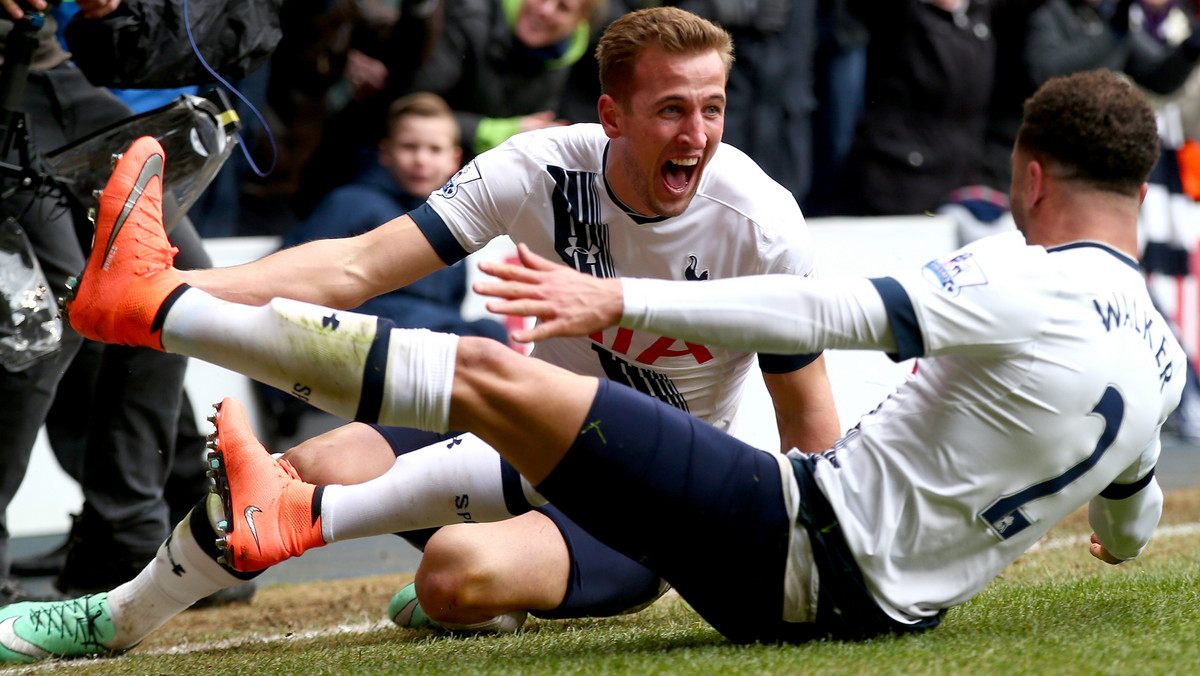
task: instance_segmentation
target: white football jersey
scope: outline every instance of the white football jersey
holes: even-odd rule
[[[875,282],[885,302],[900,358],[920,357],[914,374],[817,463],[815,477],[831,503],[872,593],[888,613],[902,622],[929,616],[969,599],[1057,522],[1114,483],[1132,484],[1147,476],[1158,460],[1160,427],[1180,399],[1187,360],[1167,321],[1156,310],[1134,261],[1100,244],[1078,243],[1048,250],[1026,244],[1019,233],[984,239],[909,274]]]
[[[599,277],[632,276],[695,281],[772,273],[810,275],[814,266],[807,229],[793,196],[773,181],[743,153],[722,144],[704,171],[693,201],[680,216],[648,218],[629,213],[610,191],[604,172],[608,140],[600,124],[579,124],[516,135],[500,146],[475,158],[412,215],[444,260],[455,259],[478,250],[495,237],[507,234],[542,256]],[[753,355],[622,328],[612,328],[589,338],[554,339],[536,345],[533,355],[577,373],[614,379],[685,410],[727,431],[733,422],[745,378],[754,362]]]

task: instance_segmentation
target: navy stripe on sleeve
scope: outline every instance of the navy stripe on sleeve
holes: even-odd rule
[[[781,374],[794,372],[806,366],[816,360],[822,353],[816,353],[786,355],[763,353],[758,354],[759,365],[762,372],[772,374]]]
[[[899,282],[891,277],[869,279],[883,299],[891,328],[897,345],[897,351],[888,355],[892,360],[897,362],[916,357],[925,356],[925,345],[911,300]]]
[[[469,253],[462,247],[446,225],[440,215],[427,202],[408,213],[433,247],[436,253],[447,266],[451,265],[465,258]]]
[[[1122,484],[1112,483],[1101,492],[1100,496],[1110,500],[1120,500],[1128,498],[1139,492],[1149,484],[1154,475],[1154,468],[1152,468],[1145,476],[1133,483],[1129,484]]]

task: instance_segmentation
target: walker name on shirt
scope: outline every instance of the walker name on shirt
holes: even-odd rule
[[[1114,293],[1112,297],[1101,303],[1101,299],[1093,299],[1093,304],[1106,331],[1111,332],[1120,329],[1131,331],[1140,336],[1146,346],[1152,353],[1159,369],[1160,391],[1164,388],[1166,383],[1170,381],[1173,375],[1174,366],[1167,351],[1167,327],[1164,322],[1157,321],[1159,317],[1158,313],[1152,309],[1144,310],[1137,301],[1124,295]]]

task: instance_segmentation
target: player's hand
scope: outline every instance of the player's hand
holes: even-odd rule
[[[27,11],[42,11],[47,8],[47,4],[46,0],[22,0],[19,4],[17,0],[0,0],[0,4],[12,19],[20,19],[24,17]]]
[[[472,287],[475,292],[501,299],[487,302],[487,309],[502,314],[537,317],[539,321],[533,329],[512,331],[510,338],[520,342],[536,342],[550,337],[587,335],[616,324],[622,316],[624,300],[620,280],[593,277],[541,257],[531,251],[523,244],[518,244],[518,255],[524,267],[496,262],[482,261],[479,269],[501,280],[476,282]]]
[[[104,17],[116,10],[121,5],[121,0],[75,0],[80,12],[85,18],[92,19],[99,19]]]
[[[1102,544],[1094,532],[1091,536],[1090,553],[1096,558],[1107,563],[1114,565],[1120,564],[1124,561],[1112,555]]]

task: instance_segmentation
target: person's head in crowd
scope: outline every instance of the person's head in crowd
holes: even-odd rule
[[[598,12],[603,10],[602,4],[606,4],[607,0],[506,0],[506,6],[514,6],[519,2],[515,17],[511,20],[514,34],[520,43],[531,49],[539,49],[548,48],[566,41],[586,22]]]
[[[1155,114],[1142,94],[1110,71],[1098,70],[1048,80],[1024,105],[1024,119],[1013,150],[1013,181],[1011,196],[1014,219],[1021,228],[1040,199],[1044,199],[1048,188],[1058,187],[1093,200],[1120,197],[1119,203],[1136,208],[1143,196],[1145,184],[1158,159],[1160,146]]]
[[[674,216],[682,213],[694,196],[704,169],[722,139],[726,101],[725,86],[733,59],[732,39],[727,31],[700,17],[676,8],[662,7],[629,13],[612,23],[602,36],[596,49],[602,93],[598,105],[600,120],[612,142],[607,171],[613,191],[626,207],[646,216]]]
[[[388,169],[401,189],[413,196],[426,196],[439,189],[460,167],[462,159],[459,127],[451,109],[440,96],[426,92],[419,92],[398,99],[389,106],[386,123],[386,137],[379,142],[379,163]]]

